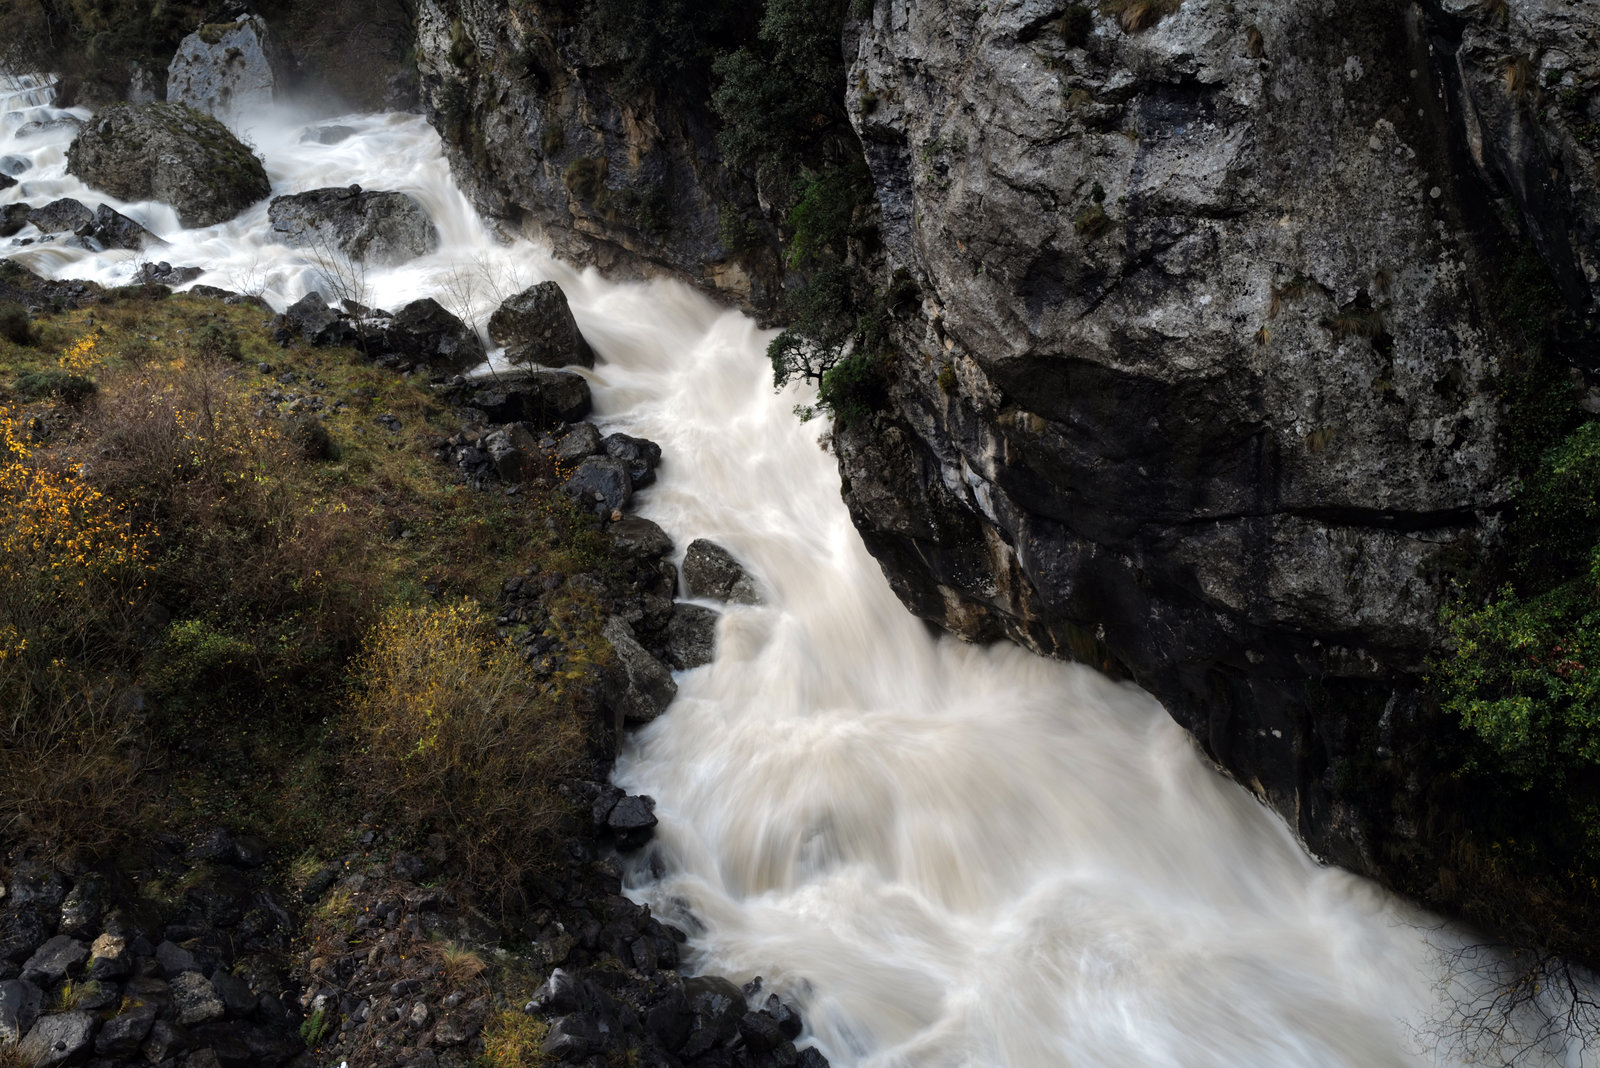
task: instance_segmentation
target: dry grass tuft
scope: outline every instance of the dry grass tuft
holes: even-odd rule
[[[486,1068],[538,1068],[549,1063],[549,1059],[540,1049],[548,1031],[548,1024],[514,1008],[496,1012],[483,1031],[484,1051],[480,1063]]]
[[[355,700],[356,731],[365,746],[368,769],[364,787],[378,800],[399,808],[407,822],[439,830],[450,838],[472,884],[496,896],[514,892],[525,870],[539,861],[568,808],[553,789],[582,756],[583,732],[576,711],[556,692],[534,687],[512,645],[494,635],[477,603],[467,600],[426,608],[391,607],[381,615],[356,666],[361,691]]]
[[[1122,29],[1128,33],[1137,33],[1155,27],[1164,17],[1176,13],[1183,0],[1106,0],[1101,6],[1102,13],[1116,17]]]

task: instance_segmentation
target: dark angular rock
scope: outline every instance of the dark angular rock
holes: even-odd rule
[[[798,1051],[796,1062],[796,1068],[829,1068],[829,1061],[816,1047],[808,1047]]]
[[[605,676],[605,695],[607,704],[624,724],[640,724],[649,722],[664,712],[677,693],[677,686],[668,668],[655,658],[636,641],[629,626],[619,617],[612,616],[601,631],[614,650],[618,662]]]
[[[100,1021],[92,1013],[81,1011],[70,1011],[41,1017],[16,1049],[26,1063],[38,1068],[53,1068],[57,1066],[81,1064],[88,1060],[93,1050],[93,1043]]]
[[[653,798],[643,795],[630,795],[620,799],[607,816],[607,826],[615,835],[619,850],[626,852],[639,848],[648,842],[658,821],[654,813],[655,803]]]
[[[593,424],[585,422],[571,426],[555,445],[554,455],[557,461],[568,466],[581,462],[585,458],[603,451],[601,435]]]
[[[594,354],[576,325],[565,294],[557,283],[546,280],[508,299],[494,312],[489,321],[488,332],[494,344],[504,346],[507,361],[516,365],[534,364],[550,367],[578,366],[593,367]]]
[[[357,339],[355,330],[348,318],[330,308],[320,292],[312,291],[288,308],[274,323],[274,334],[285,342],[297,338],[316,347],[353,344]]]
[[[204,273],[203,268],[182,266],[176,267],[165,261],[154,263],[144,263],[134,277],[134,283],[145,285],[158,285],[174,287],[188,283]],[[190,294],[231,296],[226,291],[214,290],[210,287],[195,287]]]
[[[155,955],[162,974],[169,980],[183,973],[201,971],[200,963],[193,952],[170,941],[164,941],[157,946]]]
[[[0,1046],[19,1041],[32,1027],[43,1005],[43,992],[35,983],[14,979],[0,983]]]
[[[603,1037],[597,1025],[585,1016],[569,1015],[555,1020],[551,1025],[541,1046],[541,1052],[546,1056],[569,1062],[580,1061],[603,1049]]]
[[[662,453],[659,445],[649,440],[618,433],[606,436],[601,444],[607,455],[624,463],[627,467],[635,489],[650,485],[655,479],[655,471],[660,462]]]
[[[210,981],[213,988],[222,1001],[229,1015],[238,1018],[247,1017],[253,1012],[259,999],[246,982],[221,967],[213,970]]]
[[[79,236],[96,240],[103,248],[141,251],[168,243],[147,230],[143,226],[107,205],[99,204],[91,220],[76,230]]]
[[[220,1019],[226,1014],[226,1006],[209,980],[196,970],[178,974],[171,979],[173,1006],[179,1024],[185,1027],[193,1027]]]
[[[455,393],[456,403],[481,411],[487,420],[494,423],[527,422],[540,430],[583,419],[591,410],[592,403],[589,385],[581,376],[560,371],[520,371],[501,375],[493,379],[477,379]]]
[[[534,469],[534,456],[538,449],[537,441],[527,424],[515,423],[490,433],[484,440],[485,448],[499,478],[503,481],[514,483],[521,482],[532,476]]]
[[[68,935],[57,935],[46,941],[23,965],[21,979],[49,988],[78,973],[82,964],[89,959],[89,949],[83,942]]]
[[[157,1065],[166,1060],[186,1052],[195,1047],[192,1038],[184,1028],[165,1020],[157,1019],[140,1047],[147,1061]]]
[[[682,572],[686,588],[691,596],[749,605],[761,604],[761,600],[755,581],[738,561],[724,547],[705,539],[696,539],[688,548],[683,565]]]
[[[62,198],[29,212],[26,220],[44,233],[76,232],[80,228],[92,224],[95,219],[94,212],[75,198]]]
[[[797,1010],[780,1000],[776,994],[771,994],[765,1004],[765,1011],[776,1020],[782,1037],[791,1041],[797,1038],[803,1029],[803,1021]]]
[[[610,525],[607,529],[614,545],[623,556],[632,559],[654,559],[670,553],[673,547],[671,539],[659,525],[645,518],[637,516],[629,516]]]
[[[217,827],[201,834],[185,852],[185,860],[231,863],[234,855],[235,843],[232,833],[226,827]]]
[[[106,906],[104,882],[98,876],[90,875],[80,879],[62,902],[58,932],[76,937],[85,937],[93,933],[102,920]]]
[[[624,509],[632,498],[632,484],[625,465],[619,461],[606,457],[591,456],[582,461],[561,486],[562,491],[575,500],[580,508],[605,515]]]
[[[314,254],[346,257],[350,260],[381,265],[399,264],[428,253],[439,247],[439,233],[420,204],[406,193],[364,191],[358,186],[321,189],[274,198],[267,212],[275,235],[289,246],[311,249]]]
[[[27,225],[29,215],[33,209],[27,203],[14,203],[0,208],[0,238],[8,238],[13,236]]]
[[[96,981],[105,981],[124,978],[133,972],[134,954],[129,950],[127,937],[107,933],[96,938],[90,945],[89,978]]]
[[[707,607],[679,602],[673,605],[667,629],[666,660],[676,670],[689,670],[711,662],[715,654],[715,636],[719,613]]]
[[[270,184],[260,160],[218,121],[181,105],[149,104],[141,106],[119,105],[102,110],[84,128],[68,150],[68,171],[91,186],[125,201],[159,200],[174,206],[184,227],[201,227],[223,222],[270,193]]]
[[[741,1017],[738,1024],[738,1030],[745,1043],[747,1049],[754,1053],[763,1053],[773,1049],[783,1041],[777,1020],[765,1012],[748,1012]]]
[[[148,1035],[157,1017],[156,1007],[148,1005],[134,1005],[105,1023],[96,1039],[95,1051],[103,1056],[118,1057],[130,1057],[135,1054]]]
[[[382,345],[385,351],[417,364],[423,364],[436,373],[450,374],[461,373],[483,362],[487,352],[477,332],[431,298],[422,298],[405,305],[386,322]]]
[[[601,786],[597,793],[591,809],[593,825],[598,829],[606,826],[609,815],[619,801],[625,796],[625,792],[620,788],[608,783]]]

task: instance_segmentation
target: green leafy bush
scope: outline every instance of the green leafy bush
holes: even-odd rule
[[[885,407],[887,396],[883,357],[873,352],[853,352],[843,358],[823,375],[818,396],[819,405],[832,411],[841,423],[851,426]]]
[[[31,346],[36,342],[36,335],[27,311],[21,305],[14,302],[0,302],[0,336],[16,345]]]

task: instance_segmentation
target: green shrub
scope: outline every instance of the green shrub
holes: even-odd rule
[[[1526,478],[1517,499],[1517,510],[1510,537],[1519,578],[1526,592],[1541,592],[1586,571],[1600,535],[1600,421],[1584,424],[1544,456],[1538,467]]]
[[[725,250],[734,255],[747,254],[760,248],[766,242],[760,224],[727,205],[719,207],[718,224],[718,236]]]
[[[831,168],[808,175],[798,200],[788,214],[787,222],[792,231],[787,258],[791,268],[803,268],[829,255],[839,259],[845,258],[852,219],[857,208],[871,193],[870,179],[860,171],[842,168]]]
[[[19,304],[12,302],[0,302],[0,336],[14,344],[31,347],[36,341],[36,334],[27,310]]]
[[[869,417],[886,406],[887,396],[883,358],[875,353],[855,351],[841,359],[823,375],[818,395],[818,405],[831,411],[842,424],[850,425]]]
[[[17,379],[15,388],[19,396],[27,400],[38,400],[51,397],[73,405],[96,393],[97,385],[90,378],[55,369],[24,374]]]

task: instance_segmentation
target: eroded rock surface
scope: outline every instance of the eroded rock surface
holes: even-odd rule
[[[878,191],[889,268],[921,290],[899,322],[901,349],[887,411],[840,432],[838,450],[850,510],[899,594],[918,613],[971,640],[1009,636],[1036,650],[1128,673],[1153,691],[1216,759],[1284,814],[1318,852],[1425,892],[1435,877],[1427,861],[1404,873],[1391,858],[1432,850],[1417,820],[1361,809],[1342,786],[1349,768],[1426,739],[1416,682],[1441,638],[1437,615],[1461,566],[1493,555],[1511,489],[1504,390],[1520,368],[1499,320],[1511,264],[1529,247],[1551,270],[1574,315],[1593,315],[1596,121],[1590,91],[1600,73],[1600,17],[1593,7],[1513,1],[1506,17],[1464,0],[1415,5],[1189,1],[1151,28],[1132,34],[1090,4],[1086,35],[1064,34],[1061,9],[1042,4],[912,3],[879,3],[854,42],[852,79],[874,102],[856,115]],[[1389,760],[1376,772],[1399,813],[1419,810],[1417,766]]]
[[[182,41],[168,68],[166,94],[168,103],[186,105],[212,116],[233,128],[253,111],[271,105],[276,95],[278,80],[275,68],[284,62],[263,18],[247,13],[234,20],[206,23]]]
[[[270,185],[261,161],[217,120],[181,105],[151,104],[141,106],[119,105],[103,110],[85,126],[68,150],[68,170],[87,184],[126,201],[157,200],[173,205],[184,227],[208,226],[228,220],[270,193]]]
[[[307,248],[325,257],[382,265],[400,264],[432,251],[439,246],[438,231],[417,200],[401,192],[364,190],[359,186],[325,188],[273,199],[268,212],[276,238],[293,247]]]

